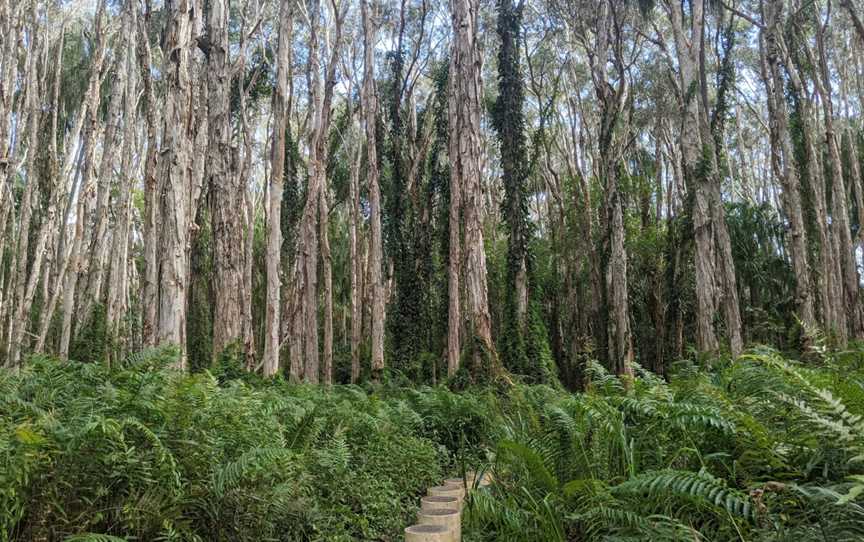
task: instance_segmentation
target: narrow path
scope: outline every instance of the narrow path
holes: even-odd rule
[[[452,478],[445,480],[442,485],[428,488],[427,495],[421,498],[417,519],[417,524],[405,528],[405,542],[461,542],[461,526],[462,512],[467,495],[477,488],[482,488],[491,484],[489,475],[484,475],[478,480],[475,472],[469,471],[464,478]]]

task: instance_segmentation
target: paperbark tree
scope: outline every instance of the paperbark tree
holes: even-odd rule
[[[371,312],[372,350],[371,366],[373,379],[379,379],[384,367],[385,294],[383,280],[383,249],[381,223],[381,206],[376,135],[377,103],[374,75],[374,54],[376,29],[372,20],[371,6],[368,5],[368,0],[361,0],[364,34],[364,71],[362,95],[367,154],[367,172],[366,176],[369,197],[370,213],[369,286],[372,298]]]
[[[111,75],[111,92],[106,116],[100,162],[96,175],[96,187],[88,192],[88,208],[93,209],[93,218],[85,223],[89,233],[83,241],[86,250],[82,259],[80,285],[82,289],[78,312],[82,321],[87,323],[96,304],[105,300],[102,295],[105,270],[105,260],[108,255],[108,234],[110,198],[114,186],[118,140],[122,134],[123,102],[128,69],[125,54],[116,54]],[[119,33],[116,51],[125,52],[128,35],[125,31]]]
[[[811,287],[811,277],[808,257],[807,234],[801,199],[799,175],[796,166],[788,122],[788,115],[780,55],[778,51],[778,36],[781,30],[783,3],[771,0],[764,5],[765,27],[760,37],[763,67],[762,71],[766,89],[770,129],[772,170],[780,181],[783,188],[783,199],[785,212],[790,224],[790,247],[792,265],[795,276],[796,306],[803,324],[810,329],[815,329],[816,324]]]
[[[860,284],[851,236],[851,229],[849,218],[845,172],[842,164],[839,138],[835,125],[835,115],[833,101],[833,86],[826,52],[825,37],[826,27],[830,22],[830,11],[823,22],[817,19],[815,23],[816,52],[812,53],[809,47],[804,47],[810,64],[816,68],[813,80],[817,95],[822,106],[825,135],[825,143],[828,151],[827,158],[831,177],[832,199],[832,219],[831,226],[834,231],[834,240],[841,270],[841,295],[837,300],[839,305],[845,307],[847,319],[847,331],[853,338],[860,338],[864,332],[859,295]],[[845,338],[845,332],[841,336]]]
[[[231,147],[232,131],[229,100],[231,93],[231,67],[228,36],[229,4],[226,0],[209,0],[207,4],[207,40],[198,42],[207,57],[207,96],[208,132],[207,157],[205,168],[208,191],[213,239],[213,289],[219,294],[214,296],[213,317],[213,355],[218,356],[227,346],[242,340],[242,296],[244,289],[243,211],[244,193],[243,179],[233,168]]]
[[[147,346],[153,346],[157,343],[159,280],[159,262],[158,257],[160,244],[161,220],[159,199],[162,185],[157,173],[159,151],[157,136],[157,127],[159,123],[159,110],[152,75],[152,54],[149,40],[150,10],[138,17],[137,33],[138,37],[137,57],[143,88],[143,95],[147,104],[145,119],[147,146],[143,170],[145,199],[144,236],[144,274],[141,292],[142,320],[142,343]]]
[[[18,236],[15,254],[14,291],[13,303],[16,308],[10,323],[9,355],[6,363],[16,367],[20,360],[20,352],[25,324],[24,317],[32,300],[32,294],[27,298],[28,259],[33,211],[39,192],[36,162],[39,140],[39,125],[41,117],[40,84],[40,71],[38,61],[40,47],[47,47],[47,36],[41,31],[37,19],[37,5],[34,1],[31,10],[31,25],[29,29],[28,45],[32,52],[27,56],[26,80],[27,146],[26,172],[25,183],[21,197],[18,225]],[[37,263],[44,246],[36,246]],[[38,265],[34,272],[38,276]]]
[[[108,274],[107,310],[108,334],[116,339],[122,351],[124,344],[128,342],[128,334],[123,323],[129,308],[127,297],[129,289],[129,276],[127,264],[129,260],[129,237],[132,207],[132,188],[137,177],[133,169],[133,154],[136,141],[135,134],[137,121],[138,91],[136,71],[134,67],[136,62],[137,10],[132,2],[128,2],[124,9],[124,18],[123,31],[128,40],[126,48],[122,53],[126,55],[126,68],[128,72],[124,91],[123,126],[123,146],[120,170],[121,174],[117,207],[115,230],[112,236]]]
[[[483,214],[484,202],[480,166],[480,137],[481,59],[477,42],[478,0],[451,0],[450,4],[453,33],[450,54],[450,91],[448,113],[450,132],[451,214],[454,210],[453,201],[460,199],[456,195],[461,189],[464,195],[465,286],[470,337],[471,375],[477,379],[496,377],[502,371],[493,340],[488,300],[486,260],[483,237]],[[450,284],[451,304],[454,294],[458,296],[458,281]],[[458,325],[458,311],[450,317],[451,325]],[[451,263],[459,260],[458,252],[454,257],[451,244]],[[458,205],[454,214],[459,219]],[[457,350],[449,355],[459,355]],[[450,361],[448,368],[454,364]]]
[[[165,93],[161,153],[158,174],[162,190],[160,212],[161,221],[159,264],[160,268],[157,341],[163,344],[168,343],[177,345],[181,352],[177,368],[186,367],[186,315],[188,286],[189,230],[194,216],[192,191],[195,183],[191,152],[194,144],[188,135],[194,133],[189,124],[193,122],[191,96],[192,17],[196,8],[195,0],[166,0],[167,20],[163,42]]]
[[[625,108],[629,93],[629,75],[626,71],[626,61],[623,55],[621,30],[623,22],[613,2],[606,1],[599,6],[595,24],[593,49],[586,43],[586,51],[591,69],[591,76],[599,108],[599,178],[605,190],[604,249],[607,255],[605,272],[606,300],[608,319],[607,355],[610,366],[619,374],[632,374],[633,353],[629,311],[627,267],[627,255],[625,250],[624,213],[619,184],[624,148],[628,137],[629,125]],[[615,70],[611,80],[607,68],[610,57]]]
[[[695,243],[696,294],[697,302],[696,343],[701,352],[714,352],[719,347],[713,321],[717,307],[715,300],[719,296],[723,308],[731,352],[736,356],[743,348],[736,276],[732,260],[730,239],[725,221],[716,151],[708,115],[709,110],[707,84],[703,75],[705,71],[705,22],[706,16],[704,0],[693,0],[686,15],[681,4],[667,0],[664,4],[672,26],[678,65],[677,82],[681,102],[680,131],[684,173],[692,193],[691,211]],[[689,23],[689,30],[685,29],[685,15]]]
[[[284,187],[285,152],[285,135],[288,128],[289,105],[290,101],[288,75],[290,68],[293,31],[293,0],[281,0],[280,4],[279,35],[276,72],[276,85],[273,103],[274,116],[271,155],[271,167],[268,200],[268,226],[266,264],[267,300],[265,330],[265,346],[263,364],[263,372],[265,376],[275,376],[279,369],[280,334],[281,326],[281,259],[282,253],[281,210]]]
[[[58,349],[61,358],[68,358],[71,338],[76,289],[82,272],[82,247],[85,224],[87,220],[86,210],[87,194],[92,190],[91,181],[95,158],[96,141],[99,130],[99,115],[100,91],[99,86],[100,78],[91,76],[85,100],[86,106],[86,121],[83,128],[81,176],[77,197],[74,231],[70,249],[69,260],[62,286],[63,297],[60,345]],[[95,27],[95,47],[93,72],[100,73],[105,59],[106,41],[103,19],[105,8],[105,1],[101,0],[97,8]]]
[[[310,24],[309,52],[307,68],[307,78],[309,90],[309,125],[307,133],[309,156],[307,164],[309,173],[304,207],[300,220],[297,265],[297,270],[300,286],[298,291],[302,305],[304,358],[304,381],[318,384],[320,377],[318,326],[318,276],[320,191],[325,189],[327,166],[327,134],[329,130],[332,99],[335,85],[337,64],[342,38],[342,24],[347,11],[345,2],[341,7],[335,0],[331,0],[331,16],[335,27],[332,39],[328,41],[330,57],[326,64],[323,82],[321,76],[320,9],[319,0],[310,0],[307,10]]]
[[[328,189],[324,185],[320,192],[320,233],[324,304],[323,343],[323,356],[322,377],[324,385],[328,386],[332,385],[333,373],[333,292],[332,259],[329,236],[329,215],[330,211]]]
[[[358,383],[361,371],[360,358],[360,348],[362,339],[363,319],[362,313],[363,309],[363,264],[359,248],[360,238],[360,196],[359,175],[362,158],[362,146],[357,144],[349,181],[349,218],[350,222],[349,239],[350,272],[351,304],[351,383]]]
[[[808,193],[813,209],[814,218],[813,223],[818,241],[818,261],[816,267],[818,295],[818,318],[823,327],[829,330],[835,330],[839,333],[845,333],[847,328],[846,310],[838,300],[843,298],[839,292],[842,287],[841,274],[829,225],[826,188],[821,155],[817,150],[814,138],[817,131],[813,124],[813,113],[805,83],[808,71],[801,63],[801,59],[793,56],[783,34],[778,33],[774,35],[776,48],[781,57],[786,75],[790,94],[795,108],[794,112],[795,120],[799,129],[802,151],[796,158],[799,174],[808,177]]]

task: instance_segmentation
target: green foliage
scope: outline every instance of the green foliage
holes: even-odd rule
[[[84,362],[102,362],[106,360],[111,347],[111,342],[108,331],[107,320],[107,308],[101,304],[96,304],[88,316],[79,328],[80,332],[74,335],[74,339],[70,345],[70,357]]]
[[[821,367],[804,366],[763,348],[733,362],[717,362],[715,372],[696,371],[688,362],[677,365],[670,383],[637,366],[637,379],[627,384],[595,362],[586,369],[591,384],[584,394],[566,396],[555,392],[532,397],[507,418],[494,459],[495,484],[492,493],[479,495],[469,504],[466,537],[481,540],[826,540],[857,540],[864,534],[864,427],[862,403],[864,376],[860,354],[851,352],[823,357]]]
[[[391,390],[369,395],[352,386],[331,392],[244,377],[235,379],[227,368],[238,359],[227,354],[219,366],[221,384],[207,371],[187,376],[167,368],[176,363],[177,350],[150,350],[130,357],[118,367],[33,358],[19,374],[0,372],[0,540],[116,540],[392,540],[413,517],[416,500],[423,490],[444,478],[444,467],[452,464],[466,438],[478,442],[481,403],[442,390],[410,391]],[[434,419],[443,411],[448,419]]]
[[[749,341],[776,345],[781,348],[800,346],[796,344],[787,344],[788,330],[797,328],[793,315],[795,310],[793,285],[794,279],[790,265],[785,257],[777,252],[776,247],[783,242],[786,227],[776,212],[767,203],[759,206],[741,203],[728,204],[726,216],[741,298],[749,291],[749,302],[744,305],[743,318]]]
[[[864,361],[861,351],[823,352],[806,366],[763,348],[733,361],[714,360],[708,373],[685,361],[671,368],[669,382],[636,365],[636,379],[626,382],[594,361],[586,364],[587,391],[573,395],[545,385],[515,385],[502,390],[476,387],[459,394],[440,388],[387,388],[365,391],[353,385],[328,389],[260,379],[238,369],[241,357],[227,354],[213,370],[187,376],[168,368],[177,362],[177,349],[152,349],[132,356],[114,367],[34,358],[18,373],[0,372],[0,540],[328,540],[395,540],[413,517],[423,489],[467,468],[492,470],[495,482],[490,489],[474,492],[465,515],[465,540],[826,540],[860,540],[864,533]]]

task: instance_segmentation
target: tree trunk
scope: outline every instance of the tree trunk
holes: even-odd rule
[[[277,52],[276,83],[273,105],[274,113],[270,181],[268,200],[268,225],[266,263],[267,295],[263,373],[268,377],[276,375],[279,369],[280,334],[281,324],[281,257],[282,249],[281,210],[284,187],[285,152],[285,137],[288,126],[288,104],[290,99],[288,78],[289,64],[291,60],[292,17],[293,13],[291,0],[281,0],[280,7],[279,39]]]
[[[229,109],[231,82],[228,29],[229,17],[229,6],[227,0],[209,0],[207,15],[208,39],[207,49],[208,131],[207,159],[205,167],[211,213],[210,217],[213,235],[213,289],[215,293],[213,307],[213,355],[218,356],[228,345],[242,341],[242,323],[241,306],[244,287],[243,214],[243,180],[233,169],[231,162],[231,118]]]
[[[39,141],[39,124],[42,109],[40,100],[38,56],[38,46],[47,47],[47,34],[42,37],[43,41],[40,45],[37,40],[40,33],[36,21],[36,8],[34,3],[32,14],[32,25],[29,35],[29,45],[31,52],[27,57],[26,80],[27,140],[26,180],[20,202],[18,237],[16,250],[17,260],[15,264],[13,301],[15,310],[11,317],[7,364],[11,366],[19,365],[23,336],[27,322],[25,321],[32,303],[32,293],[28,292],[29,288],[27,278],[28,251],[33,207],[39,199],[36,161]],[[37,246],[34,252],[34,268],[30,275],[38,275],[45,239],[40,239],[41,246]],[[5,118],[0,121],[7,122]]]
[[[385,293],[382,274],[383,261],[383,251],[381,221],[381,208],[376,133],[377,103],[374,76],[374,51],[376,30],[373,26],[368,0],[362,0],[364,34],[364,86],[362,95],[364,112],[367,154],[367,181],[370,210],[370,234],[369,277],[372,296],[372,315],[371,319],[372,333],[372,351],[371,366],[373,379],[380,379],[384,366]]]
[[[792,94],[798,108],[797,112],[804,149],[803,163],[797,164],[802,174],[808,173],[809,196],[813,207],[815,227],[819,250],[818,270],[815,282],[818,288],[820,321],[826,329],[844,333],[847,328],[845,309],[835,301],[843,296],[837,293],[842,286],[840,279],[840,271],[829,225],[822,160],[819,152],[817,152],[813,136],[817,131],[813,125],[812,111],[809,98],[801,75],[807,73],[807,68],[802,67],[799,62],[793,60],[781,33],[774,36],[778,49],[782,56]]]
[[[475,378],[493,377],[501,373],[500,364],[492,338],[491,321],[488,304],[486,259],[483,237],[483,212],[484,202],[480,166],[480,132],[481,58],[477,44],[478,0],[450,0],[453,32],[450,63],[450,91],[448,113],[450,130],[451,198],[460,188],[464,189],[464,226],[466,299],[471,333],[473,366],[470,371]]]
[[[328,191],[325,185],[320,192],[320,235],[323,282],[324,310],[323,365],[322,369],[323,377],[323,383],[327,386],[332,386],[333,360],[333,307],[332,260],[329,237],[329,212]]]
[[[178,345],[181,353],[177,368],[186,369],[186,314],[188,285],[189,229],[194,213],[191,204],[190,190],[194,188],[194,173],[190,176],[193,166],[189,152],[193,143],[187,135],[191,133],[192,112],[190,80],[191,62],[191,18],[194,0],[168,0],[166,4],[167,19],[164,40],[164,68],[166,89],[165,93],[161,160],[158,174],[162,188],[160,213],[162,220],[161,242],[159,260],[160,269],[157,343]]]
[[[796,306],[802,323],[808,331],[814,330],[816,325],[811,288],[811,280],[808,258],[807,235],[801,201],[800,184],[797,170],[794,163],[794,156],[788,124],[788,115],[777,42],[782,4],[775,7],[776,2],[769,2],[765,7],[765,24],[764,43],[761,43],[763,65],[762,70],[766,89],[768,106],[771,144],[771,163],[774,174],[780,181],[783,191],[784,210],[790,224],[790,251],[793,271],[795,275]]]
[[[86,240],[86,261],[81,272],[86,272],[82,286],[86,286],[83,292],[78,313],[83,321],[88,321],[94,306],[102,300],[103,285],[105,270],[105,259],[108,255],[108,230],[110,198],[113,186],[116,155],[117,138],[122,133],[120,125],[123,113],[122,105],[129,65],[126,61],[125,54],[118,54],[114,64],[111,95],[108,107],[102,147],[102,153],[96,179],[98,186],[91,196],[95,195],[94,223],[90,229],[90,235]],[[118,51],[125,51],[128,34],[122,31]]]
[[[357,145],[356,155],[350,172],[349,187],[349,217],[350,221],[349,238],[349,246],[351,273],[350,280],[351,298],[351,384],[359,382],[361,368],[360,363],[360,346],[362,338],[362,289],[363,266],[358,245],[360,229],[359,223],[360,205],[359,172],[362,159],[362,145]]]
[[[694,258],[696,274],[697,320],[697,348],[703,352],[715,352],[718,347],[714,326],[714,319],[716,311],[715,294],[720,293],[732,355],[738,355],[743,347],[737,286],[729,236],[725,221],[718,165],[708,118],[707,90],[704,77],[700,77],[705,68],[705,11],[704,0],[694,0],[691,4],[689,39],[684,30],[682,7],[671,1],[667,7],[670,14],[679,63],[679,87],[683,95],[681,123],[681,142],[685,176],[691,182],[689,188],[692,192],[692,217],[696,250]],[[715,256],[720,268],[715,269]]]
[[[847,198],[846,182],[841,158],[839,138],[834,125],[833,90],[825,48],[824,28],[819,20],[816,26],[817,54],[815,60],[810,53],[809,48],[805,49],[812,65],[819,68],[814,78],[815,87],[823,108],[825,139],[828,151],[829,168],[831,173],[832,201],[832,227],[836,232],[835,238],[841,271],[842,295],[837,304],[846,308],[848,330],[854,338],[860,338],[864,333],[859,295],[860,284],[854,252],[855,248],[851,236]]]
[[[148,36],[150,12],[139,16],[137,27],[138,41],[137,53],[139,66],[147,108],[145,117],[147,134],[147,150],[144,160],[144,183],[145,201],[144,234],[144,275],[141,293],[142,321],[142,343],[149,348],[157,344],[159,277],[159,267],[158,256],[161,239],[161,221],[159,199],[162,192],[162,184],[157,175],[158,146],[157,141],[157,105],[152,76],[152,56]]]
[[[605,192],[604,249],[608,257],[605,272],[605,297],[608,309],[607,336],[607,354],[610,367],[618,374],[632,374],[633,349],[629,317],[628,283],[623,204],[619,186],[619,167],[624,150],[622,146],[630,132],[629,122],[624,118],[627,113],[624,109],[629,91],[625,62],[618,50],[613,50],[616,73],[614,80],[610,84],[606,66],[611,43],[620,39],[620,26],[609,2],[603,2],[599,8],[600,12],[594,45],[594,55],[590,53],[592,78],[600,110],[598,131],[599,135],[599,177]]]
[[[121,172],[115,232],[113,234],[110,256],[109,277],[107,301],[107,319],[110,335],[116,339],[122,351],[123,344],[129,339],[125,329],[121,331],[122,322],[129,308],[126,299],[129,279],[126,264],[128,260],[132,187],[134,176],[132,171],[135,140],[135,122],[139,119],[136,114],[138,102],[137,78],[134,72],[135,60],[137,15],[135,6],[129,2],[124,13],[124,32],[128,39],[126,55],[126,69],[130,72],[126,81],[124,108],[123,152],[121,162]]]

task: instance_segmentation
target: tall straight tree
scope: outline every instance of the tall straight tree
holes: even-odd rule
[[[498,55],[498,96],[494,109],[493,121],[499,139],[504,197],[501,210],[508,231],[507,260],[507,285],[505,301],[501,351],[503,361],[510,370],[524,372],[529,371],[525,340],[525,320],[528,302],[528,245],[530,236],[527,195],[528,161],[523,107],[524,101],[524,91],[519,56],[519,38],[524,6],[522,1],[517,7],[512,0],[497,0],[498,11],[497,30],[501,43]]]
[[[243,212],[244,188],[241,176],[232,168],[230,99],[231,95],[231,70],[228,31],[230,5],[228,0],[207,0],[207,36],[206,45],[199,41],[207,59],[207,93],[208,139],[205,172],[209,198],[213,246],[213,290],[220,293],[214,296],[213,317],[213,354],[218,355],[226,346],[241,339],[242,331],[241,305],[244,288]]]
[[[158,176],[163,192],[159,214],[162,222],[161,243],[157,339],[159,343],[176,344],[180,349],[179,368],[186,367],[186,328],[189,258],[189,229],[195,213],[191,206],[193,199],[190,194],[193,184],[191,150],[193,144],[188,135],[193,132],[190,125],[193,121],[191,98],[191,78],[192,20],[195,0],[165,0],[167,18],[163,43],[165,86],[162,144]]]
[[[279,37],[277,53],[276,84],[273,102],[274,121],[271,154],[271,169],[268,199],[268,223],[266,265],[267,294],[266,299],[265,346],[263,364],[263,372],[265,376],[274,376],[279,370],[281,315],[281,256],[282,252],[281,211],[282,204],[286,150],[286,137],[290,102],[288,74],[290,70],[293,10],[294,0],[280,0]]]
[[[99,126],[100,78],[91,76],[86,97],[86,120],[83,130],[81,177],[77,197],[74,229],[69,260],[62,286],[63,296],[61,332],[59,353],[62,358],[67,358],[72,337],[72,323],[75,304],[75,294],[81,271],[82,261],[81,246],[84,234],[84,225],[86,221],[86,193],[92,176],[97,134]],[[106,54],[106,39],[103,20],[106,3],[102,0],[97,8],[96,33],[96,45],[93,70],[101,73]]]
[[[27,298],[26,292],[29,249],[34,208],[39,195],[38,171],[36,166],[37,148],[39,141],[39,126],[42,114],[40,84],[39,51],[41,46],[47,51],[47,35],[37,20],[37,2],[31,5],[30,27],[28,29],[28,46],[31,50],[26,59],[25,76],[25,106],[27,119],[26,128],[26,159],[24,165],[26,173],[25,182],[20,198],[20,210],[18,214],[18,238],[13,260],[14,264],[14,289],[12,303],[16,309],[11,318],[9,325],[11,334],[8,343],[10,365],[17,365],[20,360],[20,350],[24,332]],[[102,27],[98,22],[96,26],[98,32]],[[43,66],[42,70],[47,70],[49,66]],[[77,222],[82,220],[79,214]]]
[[[715,352],[719,345],[714,325],[718,292],[725,317],[731,352],[736,355],[742,351],[743,345],[736,276],[732,260],[730,240],[725,220],[720,187],[721,180],[709,117],[708,89],[705,77],[706,63],[706,13],[704,0],[692,0],[687,13],[680,2],[665,0],[664,5],[670,21],[677,55],[677,79],[680,104],[680,133],[684,174],[688,185],[695,242],[696,298],[697,302],[696,337],[697,348],[703,352]]]
[[[804,47],[809,64],[815,68],[813,79],[815,89],[823,110],[823,124],[827,151],[828,170],[830,174],[832,194],[832,227],[838,260],[841,271],[841,294],[836,301],[845,308],[847,315],[847,329],[853,338],[860,338],[864,333],[859,295],[860,283],[851,235],[848,204],[848,192],[846,188],[846,178],[850,173],[843,168],[840,149],[840,137],[835,127],[834,94],[831,70],[826,49],[826,35],[832,12],[829,8],[823,22],[817,13],[814,22],[816,48],[814,53],[809,47]]]
[[[815,330],[816,322],[813,304],[810,267],[808,260],[807,233],[801,198],[800,182],[789,129],[789,118],[786,101],[785,84],[782,74],[780,40],[783,6],[783,1],[769,0],[763,6],[764,27],[760,35],[760,43],[763,79],[765,84],[769,118],[772,170],[782,185],[784,210],[790,225],[790,252],[793,271],[795,275],[796,306],[803,325]]]
[[[325,76],[322,81],[321,45],[322,41],[320,22],[322,14],[319,0],[309,0],[307,10],[310,27],[307,78],[309,89],[309,121],[307,131],[307,140],[309,152],[306,198],[300,222],[297,265],[297,276],[300,281],[299,293],[302,309],[300,316],[303,320],[302,336],[304,355],[304,381],[318,384],[320,377],[318,330],[318,279],[320,200],[320,191],[325,189],[328,156],[327,143],[331,117],[331,108],[336,78],[336,72],[342,41],[342,26],[349,2],[343,2],[341,6],[336,0],[330,2],[330,13],[335,28],[333,34],[325,33],[330,49],[330,56],[325,67]]]
[[[450,133],[450,171],[451,213],[453,209],[452,201],[460,199],[457,193],[463,195],[464,214],[465,284],[470,339],[471,373],[476,380],[496,376],[501,373],[500,363],[492,337],[491,320],[488,301],[487,271],[483,232],[483,214],[484,198],[481,179],[480,162],[481,147],[480,134],[481,66],[482,60],[478,46],[478,0],[451,0],[450,4],[453,33],[450,52],[450,91],[448,109]],[[454,296],[458,296],[458,281],[453,282],[451,273],[450,293],[451,311]],[[458,325],[451,312],[450,325]],[[454,258],[451,250],[451,264],[459,258]],[[452,370],[452,358],[447,368]],[[451,229],[455,219],[451,216]],[[458,217],[458,206],[454,215]]]
[[[381,216],[381,201],[379,179],[376,131],[377,107],[377,100],[374,77],[374,53],[376,29],[372,20],[371,6],[367,0],[361,0],[364,34],[364,69],[362,98],[364,114],[367,154],[367,181],[370,210],[370,233],[369,278],[372,297],[372,354],[371,365],[373,378],[379,378],[384,368],[385,290],[383,280],[383,250]]]
[[[144,247],[144,271],[140,296],[142,312],[142,341],[144,345],[153,346],[157,343],[158,320],[159,270],[158,252],[160,244],[160,209],[159,198],[161,184],[157,174],[159,150],[158,139],[159,114],[161,110],[157,104],[156,92],[152,74],[152,53],[149,41],[151,14],[150,10],[139,15],[137,29],[138,41],[137,54],[143,89],[143,96],[147,104],[145,118],[147,149],[144,159],[144,191],[145,207],[143,221]]]
[[[629,77],[622,47],[622,15],[612,0],[606,0],[598,5],[594,27],[595,38],[593,48],[586,46],[591,71],[591,75],[599,110],[599,177],[605,193],[605,209],[603,250],[606,254],[605,285],[605,298],[608,316],[607,360],[617,374],[632,373],[633,354],[629,312],[627,255],[625,249],[624,215],[620,181],[624,149],[628,138],[629,124],[625,107],[629,94]],[[607,67],[611,57],[614,74],[610,79]]]
[[[127,330],[122,326],[128,309],[129,276],[127,264],[129,251],[129,234],[131,226],[132,191],[135,178],[132,171],[138,99],[135,50],[136,46],[137,7],[130,0],[124,8],[123,19],[123,31],[128,41],[125,52],[128,73],[124,97],[123,147],[120,170],[124,173],[120,180],[117,208],[116,227],[112,239],[110,258],[107,299],[107,318],[110,335],[115,338],[121,348],[129,339]]]

